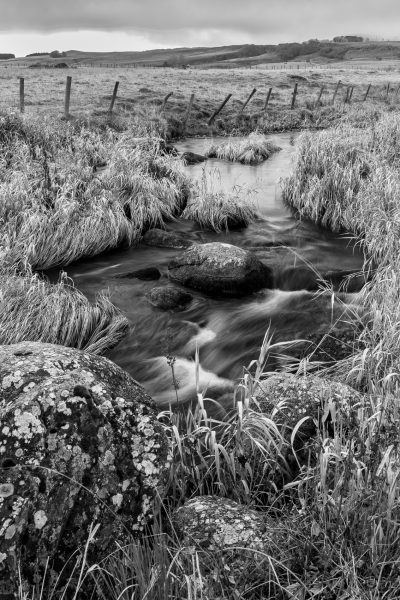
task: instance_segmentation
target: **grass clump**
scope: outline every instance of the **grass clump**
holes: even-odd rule
[[[142,232],[151,227],[163,226],[165,222],[180,214],[186,202],[189,186],[180,159],[162,153],[162,139],[153,137],[135,138],[129,133],[123,135],[115,146],[111,159],[109,170],[107,175],[108,184],[117,196],[126,216],[129,220],[133,229]]]
[[[248,137],[241,141],[236,141],[232,140],[211,146],[205,155],[210,158],[218,158],[249,165],[256,165],[261,163],[268,159],[273,154],[281,149],[271,142],[263,135],[257,132],[252,132]]]
[[[195,221],[203,228],[211,229],[217,232],[226,231],[233,228],[247,227],[251,222],[258,220],[258,212],[253,198],[254,194],[254,190],[247,190],[237,186],[229,193],[222,190],[215,189],[212,174],[208,178],[205,170],[203,170],[201,181],[193,186],[186,207],[181,216],[186,219]]]
[[[40,120],[9,115],[0,119],[0,229],[5,262],[10,265],[26,260],[34,269],[46,269],[59,265],[66,265],[84,256],[93,256],[111,248],[135,243],[147,228],[156,225],[160,226],[181,212],[186,201],[188,186],[180,161],[163,153],[161,139],[145,135],[138,138],[143,128],[118,134],[111,130],[91,130],[85,124],[57,123],[51,119]],[[105,171],[97,172],[98,165],[108,165]]]
[[[12,344],[24,341],[36,341],[74,347],[96,354],[102,354],[108,349],[116,345],[125,335],[128,329],[128,321],[103,293],[99,295],[92,305],[71,283],[66,277],[61,277],[59,283],[53,285],[35,275],[19,275],[2,272],[0,287],[0,344]]]

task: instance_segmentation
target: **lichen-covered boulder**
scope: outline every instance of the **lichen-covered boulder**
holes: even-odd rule
[[[14,591],[18,565],[20,565],[23,585],[30,586],[39,579],[49,557],[49,565],[57,573],[76,549],[85,545],[91,523],[100,525],[90,549],[96,561],[115,548],[115,540],[124,541],[143,529],[151,514],[153,498],[162,488],[168,465],[168,446],[164,430],[157,420],[153,402],[136,381],[109,360],[74,349],[48,344],[28,342],[0,348],[0,581]]]
[[[242,592],[250,586],[258,585],[261,591],[263,584],[271,584],[267,575],[270,560],[277,565],[283,563],[290,567],[290,534],[287,527],[280,520],[225,498],[210,496],[200,496],[189,500],[175,512],[173,519],[174,528],[182,544],[184,555],[197,554],[202,575],[205,579],[206,586],[216,592],[218,578],[213,577],[215,570],[227,577],[222,581],[226,597],[237,597],[230,593]],[[220,597],[216,594],[211,597]]]
[[[163,310],[183,310],[193,299],[192,295],[186,291],[176,287],[170,286],[158,286],[153,288],[146,293],[146,297],[152,305]]]
[[[171,280],[187,287],[201,291],[207,294],[237,297],[252,293],[264,288],[273,287],[273,278],[271,269],[262,263],[255,254],[241,248],[225,243],[214,242],[201,245],[194,245],[171,261],[168,266],[168,273]]]

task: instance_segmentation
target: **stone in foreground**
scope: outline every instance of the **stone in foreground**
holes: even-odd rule
[[[94,542],[90,546],[91,558],[97,560],[115,548],[115,540],[123,541],[143,529],[150,516],[153,496],[161,491],[168,464],[168,445],[161,424],[157,421],[153,402],[136,381],[109,360],[74,349],[54,345],[29,342],[0,347],[0,581],[14,593],[17,585],[17,565],[21,567],[23,589],[31,589],[35,579],[43,575],[48,556],[50,564],[58,573],[76,549],[84,547],[92,522],[100,525]]]
[[[186,251],[173,259],[169,264],[168,268],[169,278],[177,283],[213,296],[225,296],[238,297],[253,293],[265,288],[270,288],[273,284],[273,278],[271,269],[265,265],[251,252],[229,244],[216,242],[200,245],[193,245]]]
[[[223,583],[225,596],[234,598],[239,590],[243,592],[250,587],[258,584],[260,591],[267,580],[270,592],[273,588],[266,575],[269,563],[268,556],[274,560],[289,564],[290,530],[279,520],[228,499],[214,496],[199,496],[188,501],[176,511],[173,520],[174,527],[181,541],[186,555],[196,554],[205,583],[209,590],[215,592],[209,597],[218,597],[214,572],[217,567],[226,577]],[[276,597],[263,595],[262,597]]]

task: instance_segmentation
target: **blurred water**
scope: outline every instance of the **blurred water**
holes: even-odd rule
[[[345,236],[335,235],[310,223],[296,220],[282,202],[279,181],[290,172],[297,134],[283,133],[269,138],[283,149],[261,165],[250,166],[213,159],[201,164],[186,167],[188,174],[196,180],[212,176],[214,186],[230,192],[235,185],[240,194],[252,190],[262,218],[245,229],[218,234],[202,230],[194,223],[182,219],[168,225],[168,229],[185,234],[194,243],[219,240],[253,250],[262,260],[275,268],[278,289],[265,291],[243,299],[213,299],[196,292],[192,303],[182,312],[164,312],[151,306],[144,294],[156,285],[166,285],[168,263],[178,250],[144,246],[115,251],[70,265],[66,270],[80,290],[91,299],[101,290],[108,289],[114,302],[128,318],[131,324],[131,332],[116,348],[109,352],[109,357],[129,372],[146,387],[150,394],[161,404],[175,401],[174,376],[179,402],[195,397],[195,366],[193,361],[196,343],[200,346],[201,371],[199,375],[201,386],[207,387],[211,396],[219,397],[232,389],[232,382],[240,377],[244,367],[257,356],[268,326],[276,340],[296,339],[321,327],[332,319],[332,300],[322,297],[317,298],[308,290],[315,286],[315,276],[306,265],[311,264],[320,272],[336,270],[359,271],[364,258]],[[138,279],[116,277],[146,267],[156,267],[162,275],[158,281],[142,281]],[[191,139],[178,144],[179,150],[205,153],[212,140]],[[170,355],[176,358],[172,368],[166,359]]]

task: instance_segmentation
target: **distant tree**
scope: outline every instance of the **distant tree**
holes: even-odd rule
[[[0,60],[4,60],[11,59],[15,58],[15,55],[10,53],[4,53],[0,54]]]
[[[296,57],[300,55],[302,47],[302,45],[298,43],[286,43],[277,45],[277,52],[282,60],[285,61],[291,60]]]
[[[28,57],[43,56],[47,56],[50,54],[47,52],[35,52],[27,55],[25,56]]]
[[[345,36],[337,36],[333,38],[333,42],[337,43],[352,42],[361,42],[363,41],[363,37],[359,36],[349,35]]]
[[[57,50],[50,52],[49,55],[52,58],[61,58],[66,57],[66,52],[61,52]]]

